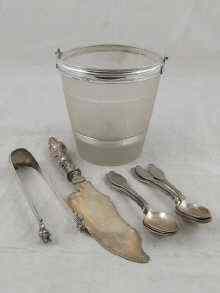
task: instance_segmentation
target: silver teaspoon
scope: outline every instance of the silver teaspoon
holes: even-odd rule
[[[182,192],[178,190],[175,186],[168,181],[163,171],[158,168],[154,165],[150,164],[146,170],[140,166],[135,166],[135,172],[140,178],[145,179],[141,181],[149,184],[149,182],[153,184],[163,190],[167,193],[170,194],[175,201],[176,207],[176,213],[183,217],[186,220],[192,222],[206,223],[211,221],[212,217],[210,211],[206,207],[198,205],[199,204],[187,202],[185,197]]]
[[[149,204],[134,190],[130,187],[128,183],[126,178],[119,174],[111,170],[106,176],[107,182],[112,188],[127,195],[132,199],[140,206],[143,211],[144,215],[143,224],[147,229],[154,233],[158,235],[169,235],[173,234],[177,232],[178,228],[177,224],[174,218],[170,215],[164,212],[157,212],[150,209]]]

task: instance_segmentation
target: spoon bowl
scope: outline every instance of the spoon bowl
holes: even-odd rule
[[[206,207],[197,205],[198,204],[192,203],[187,203],[186,200],[182,200],[176,207],[176,212],[183,216],[184,217],[189,219],[193,221],[206,222],[210,222],[212,217],[210,212]]]
[[[173,234],[177,232],[178,230],[178,226],[174,218],[170,215],[164,212],[158,212],[150,210],[145,214],[145,216],[143,220],[143,224],[146,228],[151,230],[151,231],[156,233],[159,234]]]

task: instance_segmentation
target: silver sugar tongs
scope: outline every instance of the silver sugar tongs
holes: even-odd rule
[[[23,192],[30,207],[39,225],[39,229],[38,234],[40,238],[45,244],[51,241],[51,234],[47,228],[46,228],[44,219],[42,218],[31,197],[26,193],[22,187],[22,184],[20,179],[17,173],[17,169],[24,167],[30,167],[36,170],[45,179],[43,175],[40,167],[38,163],[33,156],[29,151],[23,148],[19,148],[11,152],[9,159],[9,162],[11,166],[11,168],[17,180],[17,181],[21,187]]]

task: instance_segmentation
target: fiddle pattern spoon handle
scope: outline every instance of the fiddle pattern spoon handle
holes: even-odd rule
[[[106,174],[106,178],[109,185],[116,190],[123,193],[127,195],[132,199],[140,206],[144,213],[146,213],[149,209],[149,205],[145,200],[145,199],[140,196],[135,190],[131,188],[127,182],[127,179],[120,174],[117,173],[113,171],[110,171],[110,172]]]
[[[145,169],[140,166],[136,166],[136,167],[131,169],[131,172],[134,177],[139,181],[148,185],[155,188],[158,188],[170,196],[175,202],[177,204],[183,200],[185,198],[182,193],[178,193],[169,186],[162,181],[157,178],[154,177],[149,171]]]
[[[149,164],[147,168],[147,170],[155,179],[160,181],[162,183],[166,185],[174,192],[180,197],[183,199],[185,199],[184,195],[183,194],[180,190],[176,188],[176,186],[171,183],[166,177],[164,172],[153,164]]]

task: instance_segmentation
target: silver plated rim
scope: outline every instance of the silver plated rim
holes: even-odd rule
[[[139,80],[143,80],[158,76],[163,73],[166,58],[161,56],[160,55],[149,50],[137,48],[132,46],[112,44],[99,44],[101,45],[96,45],[84,47],[80,47],[63,52],[58,48],[56,52],[57,57],[56,64],[57,69],[65,76],[69,78],[82,79],[89,81],[114,82],[123,82]],[[153,65],[148,65],[126,69],[112,69],[95,67],[77,66],[67,64],[66,60],[72,56],[77,55],[94,52],[104,52],[106,51],[118,51],[127,52],[144,55],[146,56],[150,54],[153,60],[155,60]]]

